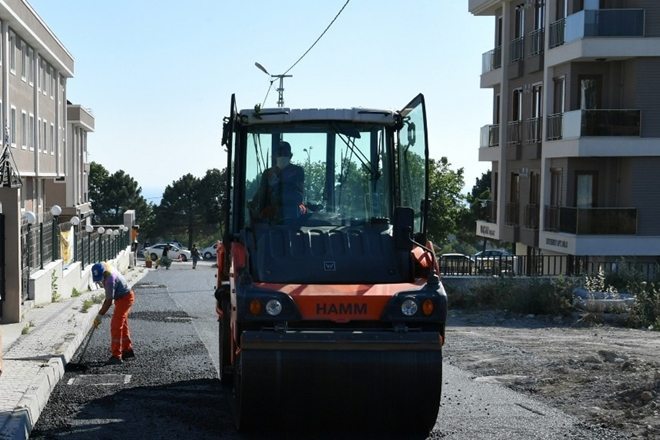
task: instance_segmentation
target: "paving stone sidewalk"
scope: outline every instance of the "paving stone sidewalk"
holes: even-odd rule
[[[26,439],[46,404],[51,392],[64,373],[64,367],[71,359],[91,328],[100,304],[93,304],[86,313],[82,311],[85,300],[91,300],[94,296],[103,294],[102,290],[94,290],[77,297],[46,305],[34,307],[26,312],[21,323],[0,326],[4,336],[4,360],[3,373],[0,377],[0,439]],[[136,267],[125,274],[128,282],[132,286],[148,272],[142,268]]]

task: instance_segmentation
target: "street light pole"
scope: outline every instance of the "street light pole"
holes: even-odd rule
[[[31,249],[32,245],[31,234],[31,229],[32,225],[36,223],[36,215],[31,211],[27,211],[24,213],[24,217],[27,223],[27,239],[26,237],[27,245],[27,257],[28,263],[27,272],[26,295],[29,300],[30,293],[30,275],[32,264],[32,256]]]
[[[77,244],[78,226],[80,223],[80,218],[75,215],[71,217],[70,222],[74,227],[73,233],[74,235],[74,259],[73,257],[74,262],[78,260],[78,249]],[[81,266],[84,267],[84,264]]]
[[[53,217],[52,222],[52,229],[51,242],[52,248],[51,257],[53,261],[59,258],[59,254],[58,250],[59,244],[59,234],[56,233],[56,229],[58,222],[58,218],[62,212],[62,208],[56,204],[51,207],[50,211]]]

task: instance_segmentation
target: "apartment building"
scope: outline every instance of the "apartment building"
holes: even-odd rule
[[[0,70],[2,78],[0,100],[0,123],[7,147],[2,158],[0,194],[0,315],[2,322],[20,322],[22,304],[28,299],[28,287],[34,274],[34,264],[25,264],[26,232],[43,225],[55,227],[56,223],[74,215],[85,216],[89,209],[84,172],[86,168],[86,132],[93,130],[93,117],[79,106],[68,105],[66,95],[67,80],[73,76],[74,60],[71,55],[26,0],[6,0],[0,3]],[[76,142],[71,148],[67,138],[68,117],[79,131],[72,130]],[[51,212],[58,213],[55,221]],[[52,206],[59,205],[62,212]],[[37,271],[44,268],[36,265]]]
[[[492,163],[491,201],[484,217],[477,222],[477,235],[514,243],[517,255],[630,256],[656,258],[660,253],[660,3],[656,0],[469,0],[469,10],[473,15],[494,17],[493,49],[484,55],[480,86],[492,90],[492,121],[481,129],[479,160]]]

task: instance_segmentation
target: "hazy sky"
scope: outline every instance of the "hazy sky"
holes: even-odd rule
[[[222,118],[227,115],[231,93],[236,93],[239,108],[250,108],[264,100],[271,79],[253,65],[257,60],[273,74],[283,73],[310,47],[347,0],[256,0],[248,1],[206,0],[28,0],[75,58],[74,77],[68,81],[68,100],[92,109],[97,129],[88,137],[90,160],[100,163],[111,172],[122,168],[142,185],[144,195],[157,203],[164,187],[188,172],[201,178],[207,169],[225,167],[225,155],[220,145]],[[431,157],[447,156],[454,169],[464,167],[467,192],[490,164],[478,161],[479,128],[491,122],[491,90],[480,90],[481,54],[493,48],[493,20],[489,17],[473,17],[467,10],[467,0],[351,0],[335,23],[308,55],[290,72],[294,77],[285,81],[285,106],[293,108],[311,107],[324,108],[365,107],[398,110],[420,91],[426,96]],[[273,89],[268,96],[265,107],[276,107],[277,94]]]

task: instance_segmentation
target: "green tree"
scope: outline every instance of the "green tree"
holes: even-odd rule
[[[212,235],[215,238],[221,238],[220,230],[222,229],[224,218],[223,214],[227,196],[226,187],[226,180],[227,178],[226,169],[219,170],[214,168],[207,171],[204,177],[199,181],[197,195],[201,218],[205,221],[200,225],[201,232]]]
[[[451,234],[455,234],[458,229],[460,219],[468,209],[465,204],[465,197],[461,192],[464,185],[463,168],[453,171],[446,157],[442,157],[440,160],[430,159],[429,170],[429,196],[431,202],[429,216],[429,237],[436,245],[441,246],[447,242]]]
[[[199,185],[200,179],[188,173],[165,188],[160,205],[155,210],[155,226],[154,233],[159,234],[176,235],[185,234],[190,246],[200,224],[204,223],[203,217],[201,213],[198,197]]]
[[[90,164],[89,187],[90,200],[95,213],[95,222],[102,224],[123,224],[123,212],[132,209],[136,211],[136,218],[141,227],[148,229],[152,214],[152,207],[141,194],[142,190],[136,181],[122,170],[111,174],[100,164],[94,162]]]
[[[483,244],[477,243],[479,239],[476,234],[476,224],[477,220],[484,220],[488,218],[488,212],[490,205],[491,171],[489,170],[481,175],[476,181],[470,192],[466,197],[469,209],[463,212],[459,223],[459,227],[457,235],[460,241],[471,244],[476,247],[483,248]]]

